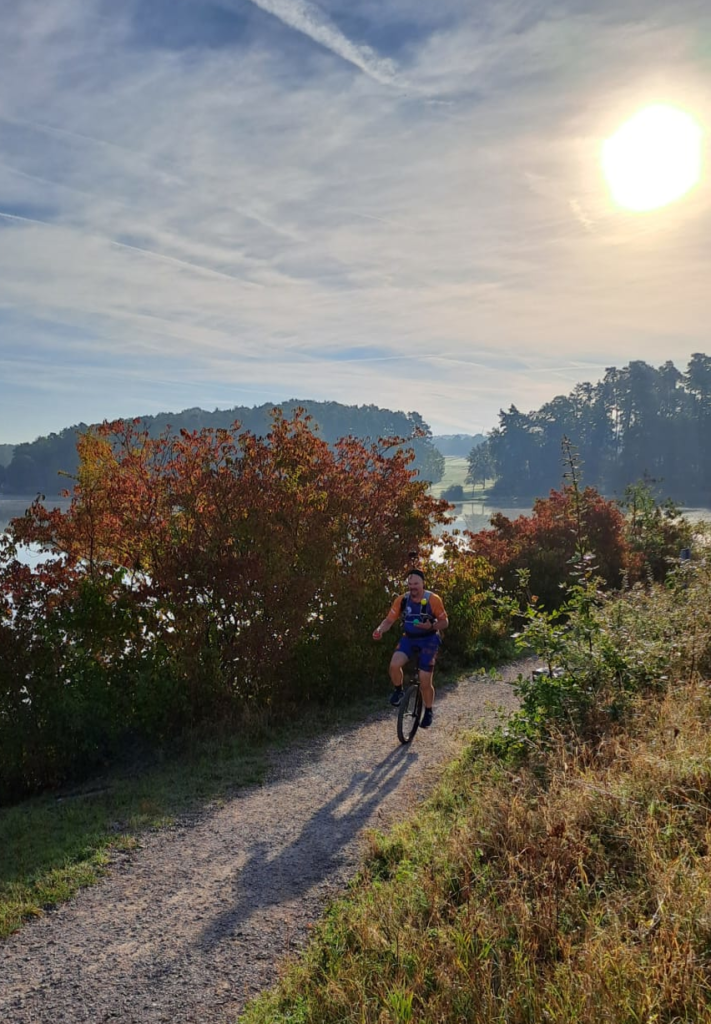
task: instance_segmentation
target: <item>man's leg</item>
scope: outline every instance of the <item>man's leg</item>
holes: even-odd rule
[[[432,709],[435,697],[435,690],[433,684],[433,671],[425,671],[420,668],[419,673],[420,686],[425,709]]]
[[[396,650],[392,656],[389,668],[389,674],[394,687],[402,687],[403,683],[403,669],[409,660],[408,656],[404,653]]]
[[[419,678],[424,707],[424,711],[421,722],[421,727],[426,729],[433,723],[433,705],[435,697],[435,692],[433,684],[433,675],[435,662],[437,654],[437,648],[423,651],[419,664]]]

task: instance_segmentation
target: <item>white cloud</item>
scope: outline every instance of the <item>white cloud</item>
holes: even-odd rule
[[[99,7],[62,0],[60,14],[44,16],[40,5],[13,12],[0,50],[0,258],[0,315],[12,313],[12,337],[3,329],[0,344],[8,353],[41,345],[42,366],[70,389],[73,367],[83,367],[74,404],[78,419],[88,389],[95,407],[135,400],[135,413],[161,408],[235,401],[308,396],[402,407],[406,393],[436,427],[491,427],[501,406],[531,407],[632,358],[681,360],[704,346],[708,252],[698,227],[709,212],[707,191],[644,221],[612,210],[599,177],[596,149],[609,124],[653,91],[648,67],[655,57],[654,90],[670,81],[699,112],[711,106],[692,58],[694,34],[682,26],[666,26],[663,63],[659,31],[608,26],[588,14],[562,16],[513,32],[515,6],[492,6],[487,24],[463,17],[412,43],[401,76],[448,102],[444,107],[381,85],[401,73],[372,49],[352,42],[313,4],[267,0],[274,15],[345,59],[310,53],[308,70],[289,66],[269,46],[171,51],[130,46],[126,18],[101,18]],[[0,441],[17,430],[18,416],[59,430],[44,395],[33,405],[0,397]],[[380,362],[338,363],[333,350],[361,345],[390,357]],[[13,386],[24,371],[15,363]]]

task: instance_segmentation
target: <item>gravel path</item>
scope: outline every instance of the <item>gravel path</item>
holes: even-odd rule
[[[247,1000],[276,979],[281,958],[305,940],[309,924],[318,918],[328,898],[339,892],[358,868],[366,828],[384,828],[405,814],[415,799],[430,790],[442,767],[458,752],[463,730],[496,722],[499,708],[509,713],[516,703],[510,682],[532,663],[509,665],[498,680],[478,676],[439,691],[434,728],[418,734],[409,748],[399,746],[395,734],[395,712],[389,707],[353,728],[276,753],[265,783],[241,791],[227,803],[169,828],[142,836],[139,850],[116,857],[106,878],[0,944],[0,1023],[5,1024],[67,1024],[117,1022],[121,1024],[222,1024],[233,1022]]]

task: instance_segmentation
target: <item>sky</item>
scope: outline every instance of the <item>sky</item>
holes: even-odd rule
[[[565,0],[542,3],[519,0],[358,0],[52,0],[0,1],[0,443],[20,443],[74,424],[196,407],[212,409],[301,398],[419,411],[436,434],[488,431],[512,403],[524,412],[634,359],[685,366],[692,352],[711,352],[711,192],[705,175],[691,194],[661,210],[640,214],[616,207],[600,170],[601,145],[624,120],[648,104],[669,103],[690,112],[705,132],[711,124],[711,7],[706,0]]]

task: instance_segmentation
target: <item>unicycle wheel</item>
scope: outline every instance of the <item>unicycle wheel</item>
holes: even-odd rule
[[[397,723],[397,733],[399,741],[403,744],[408,744],[414,736],[419,726],[422,715],[422,697],[419,685],[413,684],[407,688],[404,695],[399,708]]]

